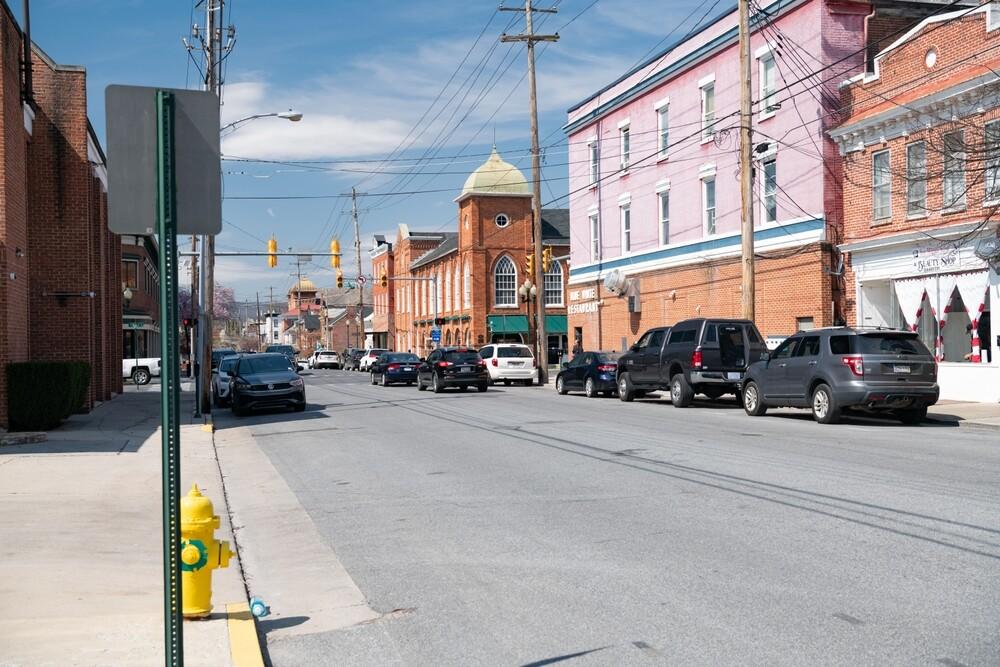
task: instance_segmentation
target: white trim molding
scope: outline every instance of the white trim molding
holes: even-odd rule
[[[629,204],[632,198],[630,192],[627,192],[620,194],[617,200],[618,204],[621,205]]]
[[[653,110],[658,111],[663,108],[669,106],[670,101],[669,96],[661,99],[653,103]]]
[[[657,181],[655,185],[655,195],[670,190],[671,184],[669,179],[662,179]]]
[[[714,72],[698,80],[698,88],[703,88],[716,81],[716,76]]]
[[[717,174],[717,168],[716,163],[708,163],[702,164],[699,168],[699,179],[702,180],[710,178],[714,178]]]
[[[617,123],[617,129],[621,129],[625,127],[630,126],[630,118],[627,117]]]

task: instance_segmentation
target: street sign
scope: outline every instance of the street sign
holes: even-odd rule
[[[367,280],[366,276],[362,275],[358,276],[357,281],[358,284],[363,286]]]
[[[435,328],[431,330],[430,335],[431,340],[436,343],[440,342],[441,338],[441,330],[439,329]]]
[[[157,227],[157,169],[158,141],[156,100],[158,91],[170,92],[174,101],[173,140],[173,162],[175,166],[176,230],[178,234],[218,234],[221,230],[221,183],[218,98],[213,92],[132,86],[113,85],[106,88],[106,103],[108,163],[108,207],[109,229],[118,234],[154,234]]]

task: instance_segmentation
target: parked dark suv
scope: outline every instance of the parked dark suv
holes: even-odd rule
[[[786,406],[811,408],[814,418],[821,423],[834,423],[843,409],[856,409],[880,413],[891,413],[907,424],[919,424],[926,416],[928,407],[938,401],[937,366],[934,357],[915,332],[880,329],[858,329],[838,327],[796,333],[787,339],[765,360],[753,364],[748,371],[743,390],[745,411],[752,416],[763,415],[769,407]]]
[[[628,353],[619,358],[617,378],[620,399],[627,402],[659,389],[669,389],[674,407],[688,407],[697,393],[715,399],[729,393],[739,397],[745,371],[750,364],[766,356],[767,350],[761,335],[753,323],[747,320],[697,318],[682,321],[670,327],[655,328],[646,332]]]
[[[489,384],[489,375],[484,361],[476,350],[461,348],[440,348],[432,351],[426,359],[418,366],[416,382],[419,390],[423,391],[430,387],[435,393],[439,393],[447,387],[457,387],[463,391],[473,385],[481,392],[487,391]]]

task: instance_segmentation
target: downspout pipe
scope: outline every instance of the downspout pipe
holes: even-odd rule
[[[876,2],[872,2],[871,7],[871,12],[864,17],[863,28],[863,38],[865,42],[865,62],[864,66],[866,74],[874,71],[874,58],[878,51],[877,45],[873,45],[870,38],[870,34],[869,21],[874,18],[877,12]]]

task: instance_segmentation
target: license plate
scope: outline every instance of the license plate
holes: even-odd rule
[[[729,380],[740,380],[742,376],[742,374],[738,372],[727,372],[725,377]]]
[[[460,368],[460,372],[469,372],[471,371],[471,367],[465,366],[464,366]]]
[[[514,366],[518,367],[523,366],[524,362],[518,361],[510,361],[509,363],[508,361],[508,366]]]
[[[411,367],[403,367],[402,371],[409,372],[413,370],[413,368]]]
[[[906,365],[893,365],[893,372],[897,374],[910,374],[911,370],[910,366]]]

